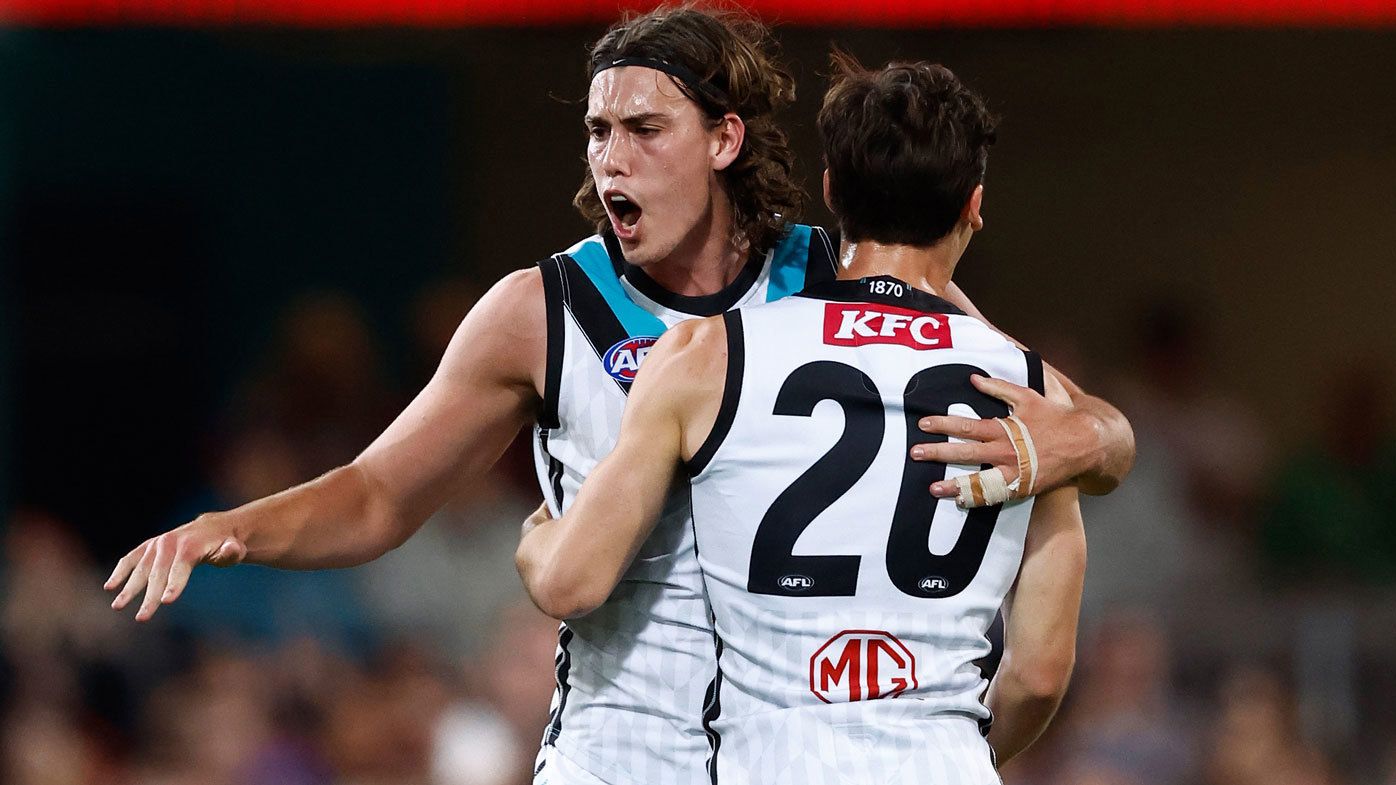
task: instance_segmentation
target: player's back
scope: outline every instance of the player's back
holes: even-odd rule
[[[681,492],[670,497],[655,529],[606,603],[594,612],[560,625],[555,692],[535,778],[536,785],[574,785],[581,783],[696,785],[706,782],[710,743],[699,724],[716,669],[709,608],[694,550],[687,495]],[[615,445],[630,385],[649,348],[665,330],[682,320],[714,314],[739,305],[785,297],[809,281],[829,279],[834,272],[832,247],[822,229],[795,224],[769,252],[753,256],[729,286],[712,296],[684,297],[667,292],[640,270],[628,265],[614,236],[593,236],[541,263],[548,311],[548,364],[545,403],[535,435],[535,458],[541,488],[555,516],[571,507],[585,478]]]
[[[916,424],[923,415],[947,413],[988,418],[1007,415],[1006,405],[975,390],[969,376],[979,373],[1042,389],[1041,361],[940,299],[886,276],[820,284],[799,296],[727,314],[729,366],[726,390],[713,435],[693,459],[692,499],[698,551],[720,640],[720,685],[707,720],[717,743],[717,781],[777,783],[926,782],[967,785],[998,782],[981,732],[991,716],[981,701],[987,684],[974,661],[990,652],[985,634],[1018,572],[1032,500],[966,512],[930,496],[928,486],[948,471],[942,464],[909,461],[910,446],[927,440]]]

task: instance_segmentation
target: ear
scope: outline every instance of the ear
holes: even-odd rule
[[[729,112],[720,119],[714,131],[712,149],[712,166],[715,172],[724,170],[733,163],[740,153],[744,142],[745,132],[745,125],[741,118],[734,113]]]
[[[976,186],[961,212],[960,220],[967,222],[973,231],[981,231],[985,224],[981,214],[983,195],[983,184]]]
[[[832,212],[833,208],[832,202],[829,170],[825,168],[822,179],[822,187],[824,203],[828,209]]]

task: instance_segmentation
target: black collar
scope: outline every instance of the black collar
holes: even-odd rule
[[[963,311],[941,297],[915,288],[892,276],[880,275],[853,279],[838,279],[812,285],[795,296],[843,302],[858,302],[877,303],[902,307],[928,313],[965,315]]]
[[[709,295],[689,296],[673,293],[651,278],[640,268],[629,263],[625,260],[617,238],[609,230],[602,235],[616,276],[623,278],[648,298],[666,308],[695,316],[709,316],[721,314],[736,304],[751,288],[759,276],[764,264],[764,256],[752,255],[734,280],[720,291]]]

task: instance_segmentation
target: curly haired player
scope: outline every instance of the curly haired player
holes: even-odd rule
[[[825,193],[844,235],[838,279],[811,285],[796,296],[677,325],[658,342],[633,386],[615,450],[594,469],[564,516],[534,527],[521,542],[516,561],[535,602],[557,618],[584,618],[607,601],[653,531],[674,481],[688,486],[697,554],[713,611],[719,672],[704,723],[714,740],[713,781],[782,784],[936,782],[945,785],[998,785],[993,751],[1006,759],[1030,744],[1050,720],[1070,680],[1085,563],[1085,539],[1074,487],[970,510],[924,494],[953,467],[910,459],[921,417],[959,412],[1012,423],[1007,406],[971,384],[976,375],[1024,385],[1065,403],[1066,389],[1045,374],[1041,360],[940,297],[973,234],[982,227],[983,174],[995,128],[981,101],[942,66],[899,63],[871,73],[838,56],[839,71],[818,118],[826,158]],[[1006,653],[991,687],[975,663],[992,648],[985,634],[1002,605],[1007,616]]]

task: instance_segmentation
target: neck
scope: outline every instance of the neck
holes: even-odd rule
[[[720,189],[715,191],[704,217],[680,242],[670,254],[663,259],[642,268],[645,273],[660,286],[674,294],[686,296],[704,296],[718,293],[735,280],[745,264],[749,247],[744,243],[738,245],[733,242],[733,218],[731,204]]]
[[[895,277],[916,288],[939,296],[944,294],[967,243],[959,239],[958,234],[952,232],[934,245],[920,246],[881,243],[867,240],[841,242],[839,279],[852,279],[883,275]]]

